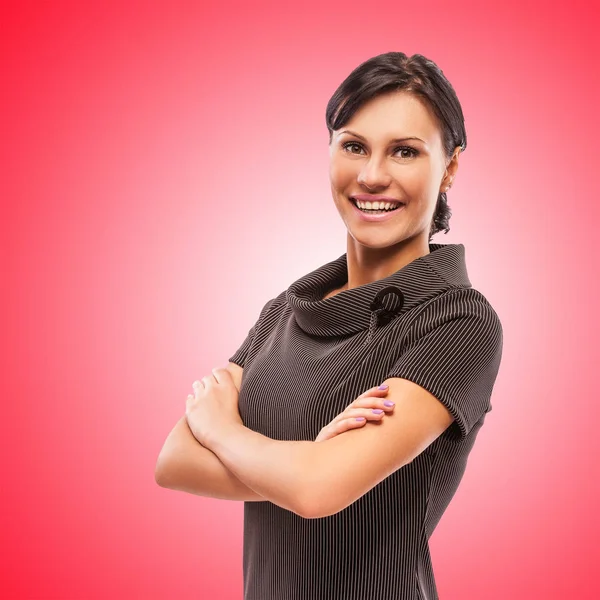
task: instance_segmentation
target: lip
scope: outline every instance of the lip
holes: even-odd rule
[[[350,198],[355,198],[358,200],[368,202],[382,201],[386,202],[397,202],[395,203],[402,202],[395,198],[382,195],[362,194],[357,194],[355,195],[351,195]]]
[[[363,212],[352,202],[352,198],[367,201],[367,199],[374,201],[383,200],[387,199],[387,201],[394,201],[399,202],[396,200],[385,196],[361,195],[353,195],[348,198],[353,210],[362,220],[372,222],[386,221],[405,209],[406,205],[401,203],[401,206],[395,210],[379,214],[368,214]]]

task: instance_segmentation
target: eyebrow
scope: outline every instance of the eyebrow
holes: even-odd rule
[[[423,141],[423,140],[415,136],[409,136],[411,137],[398,138],[391,140],[390,143],[394,143],[406,141],[411,140],[416,140],[420,141],[425,144],[427,143]],[[347,133],[359,138],[360,139],[366,142],[366,138],[357,133],[353,132],[349,130],[345,130],[340,132],[340,136],[343,133]]]

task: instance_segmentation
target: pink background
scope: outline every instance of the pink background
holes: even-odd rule
[[[598,599],[599,395],[591,380],[598,368],[598,171],[598,46],[591,3],[576,0],[563,7],[547,2],[462,3],[320,2],[301,4],[202,2],[174,3],[3,3],[0,29],[1,60],[2,336],[3,431],[1,596],[9,598],[155,598],[242,599],[242,503],[204,498],[161,488],[154,481],[154,464],[166,436],[183,412],[192,381],[223,365],[241,343],[263,304],[303,274],[346,251],[345,229],[329,194],[326,104],[337,86],[355,66],[372,56],[392,50],[423,54],[437,62],[455,87],[465,114],[469,144],[448,200],[452,208],[451,233],[433,238],[438,243],[465,243],[471,279],[497,309],[505,328],[504,356],[492,399],[493,408],[478,438],[461,485],[430,543],[441,600]]]

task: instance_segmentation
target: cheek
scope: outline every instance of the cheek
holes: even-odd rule
[[[435,186],[431,171],[425,163],[420,165],[414,165],[409,169],[404,169],[398,178],[401,183],[404,190],[416,200],[429,198],[432,190]]]
[[[330,161],[329,172],[330,179],[332,186],[338,189],[344,188],[352,180],[353,174],[352,170],[347,163],[347,161],[342,161],[333,157]]]

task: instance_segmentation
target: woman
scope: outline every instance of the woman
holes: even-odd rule
[[[330,177],[333,200],[347,228],[347,253],[300,278],[266,304],[226,369],[218,369],[193,384],[194,392],[186,401],[186,413],[168,438],[157,465],[157,481],[163,486],[214,497],[244,500],[244,599],[249,600],[417,600],[438,598],[428,540],[459,485],[471,449],[487,413],[502,354],[502,328],[495,310],[468,279],[463,244],[431,244],[433,234],[448,227],[450,213],[445,196],[457,173],[459,154],[467,147],[461,104],[440,69],[424,56],[390,52],[367,60],[350,74],[330,99],[325,116],[330,136]]]

